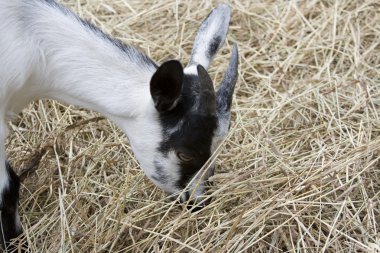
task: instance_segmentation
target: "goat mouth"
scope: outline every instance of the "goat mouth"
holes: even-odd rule
[[[212,202],[212,198],[213,197],[205,195],[201,197],[203,198],[198,198],[190,199],[191,197],[191,191],[186,191],[181,194],[181,196],[171,196],[168,198],[172,201],[176,201],[177,204],[181,206],[185,206],[191,213],[196,212],[204,208]]]

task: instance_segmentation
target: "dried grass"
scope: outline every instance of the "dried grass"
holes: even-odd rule
[[[10,126],[14,131],[8,139],[7,148],[12,164],[24,171],[20,213],[25,230],[24,240],[28,241],[32,252],[380,252],[380,114],[380,5],[377,0],[305,1],[235,1],[230,2],[233,12],[227,43],[210,68],[211,75],[219,82],[227,65],[232,43],[238,42],[241,58],[238,82],[233,107],[233,127],[216,160],[217,174],[213,179],[217,185],[212,190],[213,202],[201,212],[191,213],[172,202],[145,177],[134,159],[126,137],[111,123],[94,112],[52,101],[39,101],[29,106]],[[211,1],[187,1],[63,0],[64,4],[79,14],[125,42],[138,46],[158,62],[173,58],[187,62],[197,28],[201,21],[218,2]],[[39,162],[38,169],[34,173],[24,174],[34,167]]]

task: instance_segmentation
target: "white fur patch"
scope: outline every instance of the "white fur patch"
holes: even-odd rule
[[[153,179],[152,180],[155,184],[166,192],[171,194],[179,191],[182,190],[178,188],[176,184],[177,182],[180,178],[180,173],[179,160],[177,157],[176,153],[173,151],[169,151],[167,155],[167,157],[165,157],[161,154],[157,154],[155,158],[158,162],[160,166],[162,166],[163,171],[168,180],[165,182],[160,182]]]
[[[2,203],[2,198],[3,194],[2,194],[5,189],[7,189],[7,188],[9,184],[9,177],[7,172],[5,168],[5,163],[4,166],[0,166],[0,206]]]
[[[189,65],[191,66],[186,66],[188,67],[184,68],[184,73],[190,75],[196,75],[197,77],[198,73],[197,70],[197,66],[195,65]]]
[[[5,109],[4,114],[9,115],[15,115],[29,103],[34,100],[42,98],[50,98],[91,109],[100,112],[106,116],[112,115],[126,117],[142,114],[139,104],[150,99],[149,82],[155,70],[155,65],[143,63],[140,56],[133,50],[126,53],[99,33],[84,25],[72,14],[68,12],[64,13],[61,9],[43,1],[0,1],[0,34],[7,34],[7,36],[0,36],[0,63],[7,68],[0,68],[1,81],[0,86],[0,100]]]

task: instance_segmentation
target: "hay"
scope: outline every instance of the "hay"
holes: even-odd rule
[[[25,232],[23,240],[28,241],[32,252],[375,252],[380,250],[380,134],[379,108],[380,104],[380,4],[375,0],[307,1],[235,1],[228,3],[234,9],[227,42],[209,70],[218,84],[227,66],[232,43],[238,42],[241,58],[236,94],[233,105],[233,123],[229,137],[225,140],[216,161],[218,174],[213,178],[216,185],[210,192],[214,201],[201,212],[192,214],[172,202],[145,177],[134,159],[126,137],[111,123],[96,113],[51,101],[39,101],[29,106],[10,126],[14,131],[8,139],[7,149],[12,165],[25,171],[34,170],[39,159],[38,169],[25,177],[21,194],[21,217]],[[125,42],[138,46],[158,62],[173,58],[187,62],[199,23],[217,3],[208,1],[185,1],[63,0],[64,4],[79,14]]]

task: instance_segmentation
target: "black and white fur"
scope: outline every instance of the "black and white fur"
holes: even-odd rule
[[[19,179],[6,161],[4,142],[7,135],[7,122],[20,112],[28,103],[41,98],[49,98],[80,106],[100,112],[118,125],[128,137],[135,155],[146,175],[160,188],[170,194],[176,194],[181,201],[187,201],[191,195],[194,201],[200,201],[204,192],[204,184],[213,169],[203,179],[197,174],[219,144],[227,134],[230,122],[230,107],[237,76],[238,56],[237,45],[234,46],[230,64],[219,90],[215,94],[211,80],[206,70],[213,57],[223,44],[227,33],[231,12],[229,7],[223,4],[213,10],[202,24],[196,37],[190,62],[185,69],[177,60],[168,61],[158,67],[150,58],[133,48],[113,39],[94,26],[82,20],[73,13],[52,0],[0,0],[0,171],[0,242],[3,246],[22,232],[18,214]]]

